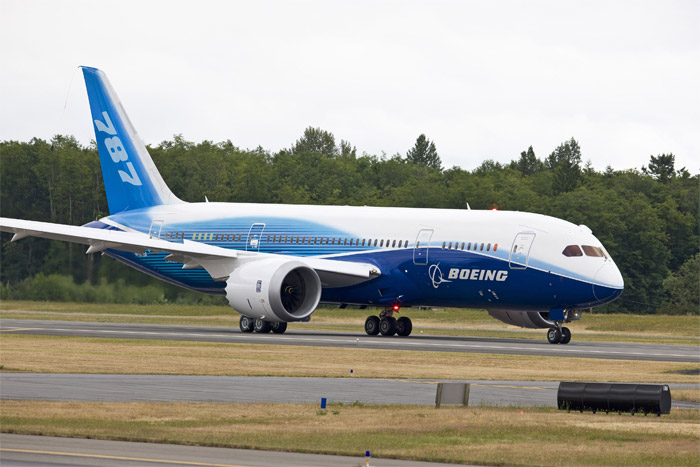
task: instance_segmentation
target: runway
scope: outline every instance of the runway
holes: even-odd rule
[[[700,346],[603,342],[585,342],[573,340],[569,345],[552,345],[545,341],[544,330],[542,340],[504,338],[468,337],[414,335],[407,337],[368,336],[360,333],[291,330],[282,335],[272,334],[243,334],[236,328],[198,327],[164,325],[128,324],[11,319],[1,319],[0,329],[3,333],[114,338],[174,340],[254,344],[401,350],[547,356],[700,363]]]
[[[147,466],[152,467],[171,466],[228,467],[276,467],[284,465],[290,467],[356,467],[365,464],[364,451],[356,457],[323,455],[223,448],[218,448],[165,444],[50,437],[9,434],[0,434],[0,464],[4,467],[52,466],[55,465],[121,467]],[[448,464],[372,458],[370,465],[377,467],[440,467]]]
[[[0,400],[13,400],[88,401],[97,402],[205,402],[228,403],[320,403],[322,397],[330,403],[352,404],[356,402],[371,404],[434,405],[438,381],[353,378],[304,378],[147,375],[40,374],[5,373],[0,375]],[[556,407],[558,382],[544,381],[495,381],[473,380],[455,381],[470,384],[469,406],[537,406]],[[700,409],[700,403],[673,401],[673,407]],[[670,384],[672,396],[674,389],[700,389],[698,384]]]

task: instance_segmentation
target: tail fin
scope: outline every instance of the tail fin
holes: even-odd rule
[[[131,123],[118,97],[112,88],[105,74],[98,68],[82,67],[87,89],[109,209],[111,214],[141,208],[164,204],[182,203],[168,188],[152,160],[146,148]]]

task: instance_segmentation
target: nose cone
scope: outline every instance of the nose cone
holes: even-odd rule
[[[612,263],[607,263],[599,269],[594,278],[593,293],[596,299],[603,303],[607,303],[612,301],[618,297],[622,292],[624,288],[624,281],[618,268]]]

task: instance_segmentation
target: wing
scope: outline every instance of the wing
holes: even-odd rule
[[[14,234],[11,242],[30,236],[83,244],[88,246],[86,253],[90,254],[112,249],[144,254],[146,250],[169,253],[167,260],[184,264],[182,269],[205,268],[215,281],[225,281],[236,267],[244,263],[282,255],[233,250],[188,240],[175,242],[154,238],[149,235],[137,232],[128,232],[7,218],[0,217],[0,231]],[[324,287],[336,287],[355,284],[372,278],[381,274],[378,267],[372,264],[334,260],[312,257],[293,257],[315,269]]]

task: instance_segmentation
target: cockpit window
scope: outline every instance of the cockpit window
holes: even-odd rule
[[[562,253],[563,255],[568,257],[579,256],[583,256],[581,249],[578,245],[569,245],[564,249]]]
[[[583,245],[582,247],[584,252],[586,256],[597,257],[604,257],[603,253],[600,248],[592,246],[587,245]]]

